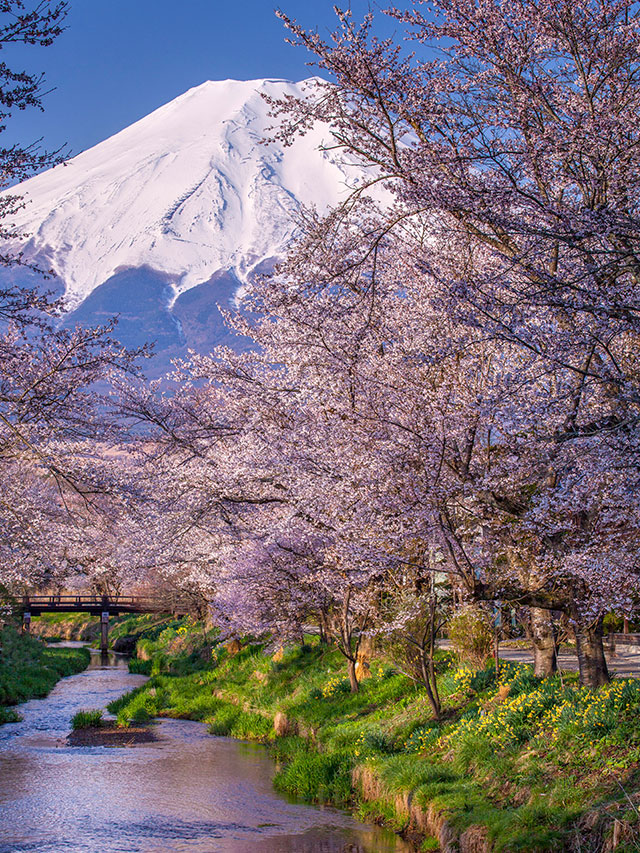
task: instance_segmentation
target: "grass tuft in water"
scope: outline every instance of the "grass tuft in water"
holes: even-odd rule
[[[75,714],[71,721],[72,728],[75,730],[85,728],[100,727],[103,723],[103,714],[102,710],[81,710]]]

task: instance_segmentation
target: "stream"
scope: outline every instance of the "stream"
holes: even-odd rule
[[[0,853],[31,851],[56,853],[280,853],[408,853],[412,849],[390,831],[362,824],[344,812],[290,801],[273,790],[274,763],[262,746],[209,735],[203,723],[181,720],[161,720],[156,727],[157,742],[120,748],[67,746],[71,717],[80,709],[99,708],[146,680],[144,676],[129,674],[125,657],[111,654],[106,662],[92,652],[92,662],[86,671],[60,681],[46,699],[28,701],[17,708],[24,721],[0,726]]]

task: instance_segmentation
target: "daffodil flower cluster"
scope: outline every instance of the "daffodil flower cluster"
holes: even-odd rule
[[[366,736],[363,731],[359,736],[354,746],[354,755],[357,757],[361,757],[365,749],[366,741]]]
[[[635,712],[640,705],[640,685],[636,679],[626,679],[618,681],[614,681],[595,692],[583,687],[573,691],[572,695],[550,711],[542,721],[542,726],[549,734],[553,741],[558,741],[563,734],[574,739],[582,738],[589,746],[611,733],[619,724],[622,717],[630,712]]]
[[[468,667],[461,667],[454,673],[454,682],[456,686],[457,692],[464,693],[468,693],[471,687],[471,683],[475,675],[475,671]]]
[[[495,750],[506,749],[530,739],[543,738],[546,743],[555,744],[565,736],[592,746],[618,728],[622,719],[640,709],[640,682],[634,679],[615,681],[596,691],[583,687],[562,686],[557,679],[546,679],[538,683],[535,689],[521,690],[531,673],[522,667],[508,667],[500,677],[496,692],[489,700],[489,705],[508,687],[518,694],[490,708],[481,709],[478,713],[470,713],[435,740],[433,730],[425,729],[416,732],[406,741],[405,748],[409,751],[424,752],[428,747],[445,751],[454,750],[463,743],[489,741]],[[459,670],[455,681],[470,690],[471,679],[468,670]]]
[[[440,730],[438,727],[422,727],[414,731],[407,739],[404,744],[404,751],[412,753],[425,753],[428,749],[432,748],[438,738]]]
[[[491,710],[481,710],[477,716],[469,716],[464,718],[438,740],[437,746],[441,749],[455,748],[456,744],[469,739],[490,739],[495,749],[503,749],[526,740],[536,731],[546,711],[557,703],[560,687],[553,681],[543,681],[537,689],[527,692],[522,692]],[[503,681],[498,687],[508,685],[509,681]]]
[[[330,698],[339,693],[343,693],[349,691],[349,680],[341,676],[333,676],[322,688],[322,694],[323,698]]]

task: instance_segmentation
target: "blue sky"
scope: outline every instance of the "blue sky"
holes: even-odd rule
[[[20,113],[10,120],[2,141],[26,144],[42,137],[49,150],[67,144],[74,155],[115,133],[190,88],[208,79],[279,77],[301,79],[314,73],[304,65],[310,58],[304,51],[284,44],[285,30],[273,11],[276,5],[306,26],[328,32],[334,25],[333,0],[153,0],[72,0],[65,33],[50,48],[13,47],[3,50],[0,58],[16,69],[46,73],[48,87],[56,87],[45,99],[45,113],[31,111]],[[355,15],[366,11],[370,4],[365,0],[350,0]]]

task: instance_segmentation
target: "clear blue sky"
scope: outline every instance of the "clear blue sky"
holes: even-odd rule
[[[328,33],[335,23],[332,0],[142,0],[72,0],[64,34],[50,48],[11,46],[0,54],[13,70],[45,71],[48,86],[55,89],[44,99],[45,112],[25,111],[11,118],[1,141],[27,143],[42,137],[48,150],[67,144],[74,155],[115,133],[190,88],[209,79],[277,77],[300,80],[313,73],[305,64],[311,58],[302,50],[284,44],[285,30],[273,13],[276,5],[306,26]],[[369,0],[350,0],[355,16],[369,9]]]

